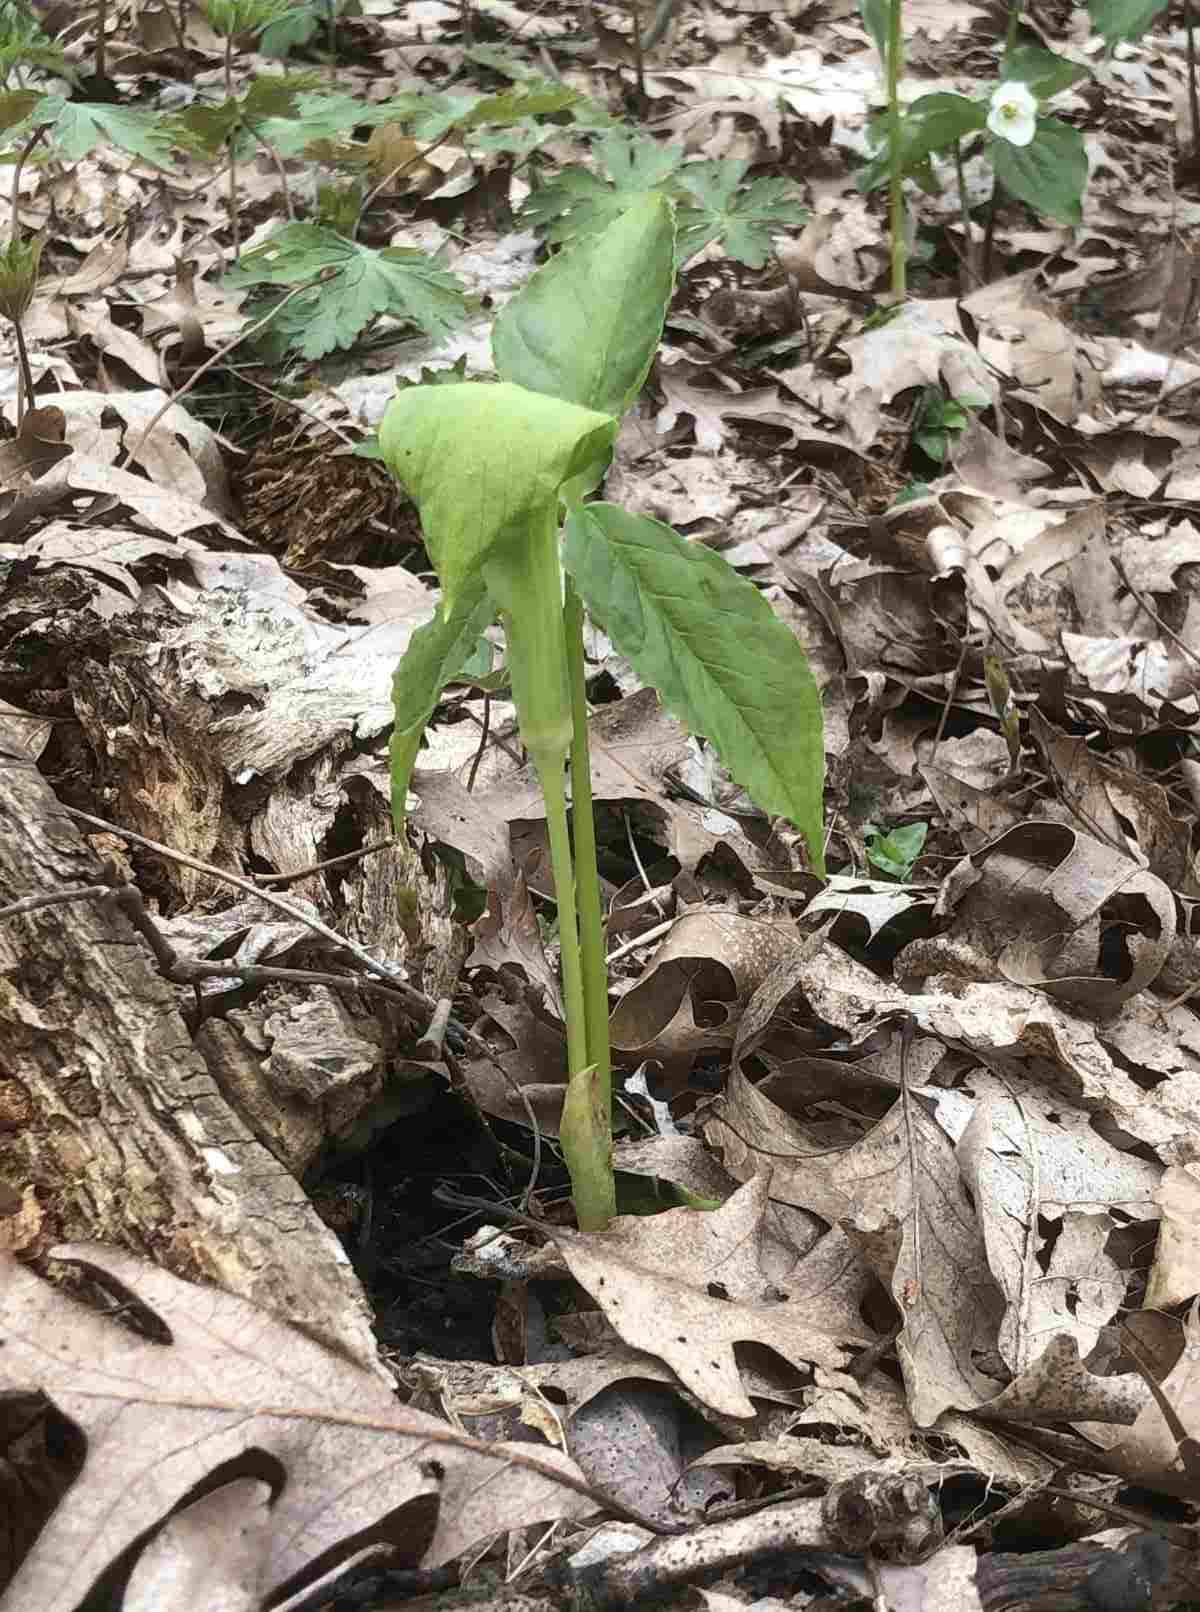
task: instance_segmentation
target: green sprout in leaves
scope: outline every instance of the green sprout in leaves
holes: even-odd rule
[[[885,834],[870,823],[864,829],[868,859],[877,869],[896,880],[904,881],[909,878],[926,841],[929,826],[926,821],[900,826]]]
[[[945,398],[938,388],[930,387],[925,390],[913,438],[917,446],[937,464],[944,464],[949,458],[954,441],[970,423],[970,409],[989,407],[989,400],[983,397]]]

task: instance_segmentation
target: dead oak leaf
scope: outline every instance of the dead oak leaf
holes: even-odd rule
[[[657,1357],[671,1367],[682,1384],[715,1412],[746,1418],[755,1411],[742,1383],[733,1345],[752,1341],[766,1346],[790,1362],[817,1365],[828,1371],[843,1370],[855,1350],[873,1341],[869,1329],[845,1326],[833,1297],[828,1306],[840,1319],[836,1329],[822,1325],[823,1299],[809,1288],[801,1301],[797,1285],[806,1262],[802,1260],[783,1283],[766,1275],[763,1264],[769,1180],[765,1173],[746,1183],[720,1209],[706,1213],[683,1208],[650,1217],[618,1216],[603,1233],[554,1235],[572,1275],[599,1304],[626,1345]]]
[[[468,1438],[436,1418],[401,1406],[386,1383],[251,1304],[223,1291],[190,1284],[136,1257],[93,1243],[55,1250],[152,1319],[156,1342],[69,1298],[8,1254],[0,1253],[0,1393],[43,1393],[87,1435],[87,1457],[82,1473],[46,1523],[0,1605],[60,1612],[76,1607],[109,1564],[224,1466],[252,1451],[281,1472],[259,1581],[271,1591],[416,1499],[437,1498],[437,1524],[423,1559],[426,1566],[446,1563],[481,1539],[538,1520],[584,1515],[596,1509],[577,1466],[557,1451],[521,1445],[490,1445]]]

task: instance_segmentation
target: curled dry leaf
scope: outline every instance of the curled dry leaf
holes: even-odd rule
[[[672,1068],[688,1065],[702,1048],[730,1044],[739,1010],[774,965],[796,946],[796,929],[790,920],[753,917],[723,910],[689,912],[675,924],[638,983],[620,1002],[611,1019],[612,1044],[616,1050],[638,1057],[656,1057]]]
[[[60,1247],[55,1256],[81,1265],[93,1278],[128,1294],[168,1342],[151,1341],[66,1296],[5,1253],[0,1258],[0,1391],[42,1392],[88,1436],[85,1470],[52,1516],[0,1602],[3,1612],[65,1612],[75,1608],[105,1568],[225,1463],[253,1450],[278,1470],[280,1480],[259,1578],[269,1591],[420,1496],[438,1498],[437,1524],[422,1559],[426,1567],[448,1562],[472,1545],[510,1527],[593,1511],[577,1467],[558,1451],[479,1443],[431,1416],[403,1408],[381,1380],[231,1294],[186,1283],[141,1259],[93,1244]]]
[[[1002,976],[1082,1007],[1108,1013],[1149,986],[1163,967],[1176,935],[1174,899],[1164,883],[1108,845],[1061,824],[1029,822],[1011,830],[962,861],[947,877],[938,904],[939,914],[955,913],[955,926],[944,939],[946,956],[976,952],[981,978],[991,958]],[[1106,974],[1107,960],[1111,954],[1126,958],[1121,979]],[[934,972],[938,942],[927,943],[921,972]]]

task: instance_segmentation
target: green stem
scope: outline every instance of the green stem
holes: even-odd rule
[[[586,1021],[588,1062],[592,1066],[598,1107],[609,1117],[606,1152],[611,1152],[611,1068],[607,977],[603,917],[597,860],[587,721],[586,674],[583,640],[583,604],[572,580],[568,577],[566,584],[564,618],[572,719],[571,769],[575,865]]]
[[[557,506],[551,503],[543,517],[530,520],[523,542],[495,547],[485,563],[484,580],[499,608],[506,639],[510,680],[522,738],[543,788],[559,920],[568,1057],[568,1081],[559,1139],[570,1174],[578,1224],[583,1231],[602,1230],[616,1210],[611,1144],[611,1099],[606,1060],[592,1059],[576,900],[576,882],[567,817],[565,771],[572,738],[572,703],[564,617]],[[588,927],[598,928],[599,901],[593,841],[589,866],[583,871],[597,918]],[[598,966],[603,971],[602,936],[589,939],[589,966],[594,990]],[[580,641],[580,618],[575,615],[572,638]]]
[[[901,145],[901,119],[899,97],[899,86],[903,63],[902,0],[889,0],[889,27],[887,61],[887,84],[890,158],[890,210],[892,289],[893,297],[898,303],[906,298],[906,278],[907,246],[903,192],[903,155]]]
[[[557,900],[567,1034],[569,1075],[560,1131],[560,1143],[570,1174],[578,1228],[586,1232],[603,1230],[615,1212],[615,1193],[611,1154],[611,1123],[608,1105],[601,1102],[595,1071],[588,1060],[586,1013],[563,768],[538,769],[546,806],[548,833]]]
[[[575,881],[568,823],[564,773],[561,762],[538,769],[546,808],[547,826],[556,896],[561,953],[569,1071],[571,1079],[587,1067],[586,1020],[575,895]]]
[[[1016,46],[1017,40],[1021,8],[1020,0],[1010,5],[1007,22],[1004,57],[1005,61]]]

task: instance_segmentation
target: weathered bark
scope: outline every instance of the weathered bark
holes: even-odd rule
[[[123,917],[93,899],[0,919],[0,1244],[40,1261],[58,1241],[101,1240],[146,1255],[182,1277],[214,1283],[250,1299],[368,1364],[378,1364],[365,1298],[334,1234],[320,1221],[301,1188],[226,1102],[188,1036],[171,987],[156,974],[149,953]],[[99,882],[99,863],[30,761],[0,749],[0,904]]]
[[[1150,1531],[1111,1530],[1102,1535],[1058,1549],[1024,1554],[993,1553],[981,1556],[976,1571],[976,1584],[985,1612],[1165,1612],[1171,1608],[1194,1604],[1200,1597],[1200,1553],[1183,1548]]]

